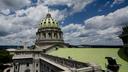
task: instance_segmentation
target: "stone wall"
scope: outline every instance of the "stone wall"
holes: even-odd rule
[[[63,58],[59,57],[46,54],[41,54],[43,58],[44,56],[45,58],[54,62],[61,65],[66,67],[70,69],[71,69],[72,72],[77,72],[75,71],[80,72],[93,72],[91,71],[96,72],[101,72],[101,70],[100,66],[99,66],[95,64],[94,65],[89,63],[85,63],[77,61],[70,59]]]
[[[61,69],[45,61],[40,59],[40,72],[60,72],[65,71]]]
[[[31,72],[33,71],[33,59],[16,59],[18,60],[13,60],[14,62],[14,72],[26,72],[28,70]]]
[[[60,64],[67,67],[76,68],[88,67],[90,65],[88,63],[84,63],[73,60],[59,57],[46,54],[42,54],[42,56],[48,59]]]

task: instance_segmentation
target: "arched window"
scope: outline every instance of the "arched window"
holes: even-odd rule
[[[26,66],[29,67],[29,63],[27,63]]]
[[[36,67],[38,67],[38,64],[36,64]]]
[[[27,69],[23,72],[30,72],[30,69]]]
[[[56,33],[56,38],[58,38],[58,33]]]
[[[17,69],[18,68],[16,64],[15,68]]]
[[[54,33],[54,37],[57,38],[58,38],[57,35],[57,33]]]
[[[51,38],[52,37],[51,33],[48,33],[49,37]]]
[[[9,70],[6,71],[9,72],[10,72],[10,68]]]
[[[43,34],[44,38],[46,38],[46,34],[44,32]]]
[[[62,38],[61,33],[60,31],[59,36],[60,40]]]

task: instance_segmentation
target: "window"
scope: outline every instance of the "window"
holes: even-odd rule
[[[47,67],[47,70],[49,70],[49,67]]]
[[[8,69],[7,72],[10,72],[10,69]]]
[[[51,72],[56,72],[53,70],[51,70]]]
[[[43,34],[43,35],[46,39],[46,34],[44,33]]]
[[[52,37],[50,32],[49,34],[48,32],[49,37]]]
[[[38,67],[38,64],[36,64],[36,67]]]
[[[58,36],[56,32],[54,35],[55,38],[58,38]]]
[[[35,71],[38,72],[38,70]]]
[[[23,72],[30,72],[30,69],[27,69]]]
[[[58,34],[54,33],[54,37],[58,36],[56,35]]]
[[[28,62],[26,66],[29,67],[29,63]]]
[[[15,67],[17,70],[17,65]]]

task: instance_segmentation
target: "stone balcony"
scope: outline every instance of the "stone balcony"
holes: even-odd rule
[[[101,70],[100,66],[96,65],[97,64],[85,63],[81,62],[70,59],[67,59],[55,56],[45,54],[41,54],[41,56],[55,63],[60,65],[69,69],[73,72],[93,72],[91,71],[96,72],[101,72]]]

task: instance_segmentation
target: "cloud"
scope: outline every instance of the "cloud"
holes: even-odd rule
[[[9,15],[10,14],[10,10],[8,9],[4,9],[3,11],[2,9],[0,13],[5,15]]]
[[[114,0],[113,3],[114,4],[120,4],[124,2],[126,0]]]
[[[17,9],[21,8],[25,6],[29,6],[31,4],[31,0],[0,0],[0,10],[7,9]]]
[[[29,29],[23,30],[17,33],[13,33],[2,37],[0,37],[1,42],[0,43],[2,45],[21,45],[24,43],[22,42],[27,42],[27,45],[31,45],[35,40],[36,39],[35,36],[36,38],[35,34],[37,30],[36,28],[31,28],[33,29]]]
[[[48,7],[42,4],[39,5],[30,7],[26,9],[15,10],[15,13],[13,14],[9,14],[9,10],[5,11],[4,10],[2,14],[0,14],[0,37],[1,41],[0,44],[17,44],[19,41],[24,40],[24,39],[29,41],[29,43],[34,40],[35,40],[35,36],[38,25],[40,23],[41,19],[45,17],[48,12]],[[63,14],[61,13],[64,13],[58,10],[51,10],[52,17],[59,21],[63,19],[66,16]],[[28,37],[30,38],[26,39],[24,38]],[[12,43],[8,43],[9,40]],[[30,34],[30,30],[32,30],[31,32]]]
[[[128,16],[128,7],[124,7],[126,8],[119,9],[112,13],[109,13],[109,14],[105,16],[106,15],[96,16],[91,18],[85,21],[86,27],[91,28],[102,29],[106,29],[112,26],[119,27],[123,26],[124,24],[128,22],[127,20],[128,18],[127,14]]]
[[[93,2],[95,0],[40,0],[40,2],[42,2],[46,5],[65,5],[70,8],[71,8],[71,14],[73,13],[80,12],[83,8],[84,10],[84,6],[85,7],[89,4]]]
[[[113,3],[111,5],[112,8],[115,4],[120,4],[125,2],[125,0],[113,0]]]
[[[35,39],[35,35],[34,34],[36,30],[41,19],[45,17],[45,16],[48,12],[48,10],[50,10],[50,12],[52,15],[52,17],[59,21],[63,20],[68,14],[66,13],[70,13],[65,10],[61,10],[61,11],[59,10],[48,9],[47,3],[49,5],[63,4],[69,6],[67,7],[71,7],[73,12],[77,12],[82,10],[86,5],[92,1],[93,0],[87,1],[89,0],[85,1],[81,0],[79,2],[75,0],[49,0],[39,3],[35,6],[31,6],[31,0],[10,0],[12,1],[8,0],[0,0],[0,40],[1,40],[0,44],[17,44],[18,41],[19,43],[19,41],[24,39],[28,36],[31,36],[28,38],[30,42],[30,40],[34,40]],[[34,31],[31,33],[27,33],[31,30]],[[12,13],[11,9],[12,11],[13,9],[13,14],[10,13]],[[24,8],[25,7],[27,8]]]
[[[64,32],[64,38],[66,42],[69,42],[73,44],[90,44],[95,45],[93,44],[106,45],[121,45],[122,43],[121,39],[118,37],[121,33],[122,29],[123,26],[127,24],[128,26],[128,7],[124,7],[126,8],[119,9],[114,12],[110,13],[107,15],[96,16],[89,19],[85,20],[84,25],[82,24],[70,24],[62,28],[62,29]]]
[[[90,3],[94,0],[79,0],[79,3],[78,0],[42,0],[44,1],[39,3],[35,6],[31,6],[24,9],[25,8],[20,8],[26,6],[27,6],[31,4],[31,1],[29,0],[17,0],[17,2],[14,2],[15,0],[12,1],[12,5],[10,2],[10,0],[4,0],[6,1],[0,0],[0,40],[0,44],[20,44],[19,41],[27,40],[27,42],[32,43],[35,39],[35,35],[38,25],[39,24],[41,19],[45,17],[45,16],[48,12],[49,9],[52,17],[59,21],[61,21],[65,18],[70,14],[75,13],[80,11]],[[62,29],[64,33],[64,40],[72,44],[108,44],[117,45],[122,44],[122,43],[118,36],[121,32],[121,27],[127,23],[128,15],[128,7],[125,7],[114,12],[110,13],[107,15],[96,16],[91,18],[84,21],[84,24],[78,24],[72,23],[63,27],[62,28]],[[66,5],[71,8],[71,12],[69,12],[66,10],[61,10],[55,9],[57,10],[50,9],[48,8],[47,4],[50,5]],[[10,8],[14,8],[15,9],[14,14],[10,14],[11,12]],[[11,4],[7,5],[7,3],[8,2]]]

